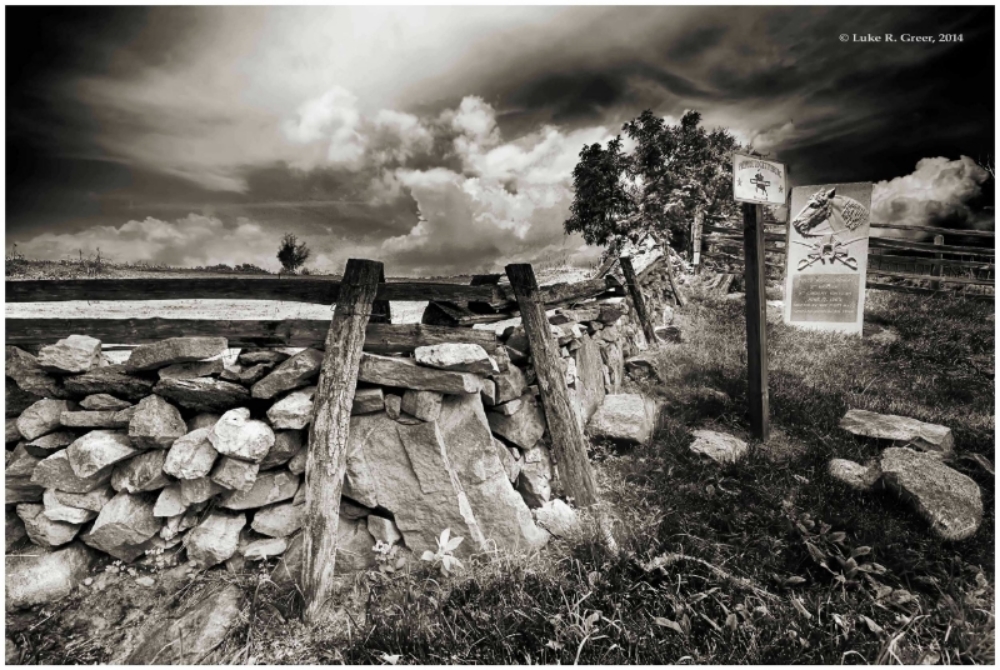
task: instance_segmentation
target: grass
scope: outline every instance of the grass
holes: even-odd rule
[[[314,629],[299,623],[297,594],[252,574],[204,573],[199,580],[236,580],[246,591],[245,619],[212,658],[223,663],[575,663],[591,664],[994,663],[995,495],[993,475],[962,455],[977,454],[994,461],[993,306],[978,302],[934,299],[872,291],[868,300],[866,322],[898,332],[895,343],[798,331],[773,322],[769,327],[773,437],[738,464],[722,467],[701,460],[688,450],[693,429],[706,427],[747,435],[743,302],[698,300],[677,314],[685,340],[659,351],[658,366],[665,382],[641,389],[661,400],[663,408],[653,443],[628,453],[594,451],[603,496],[614,505],[620,554],[608,554],[589,520],[577,535],[530,556],[488,555],[466,561],[466,569],[447,579],[419,561],[393,576],[376,572],[359,575],[347,587],[333,623]],[[877,455],[879,446],[838,430],[839,419],[849,407],[900,413],[952,427],[958,455],[950,464],[980,484],[986,515],[976,536],[959,543],[940,542],[911,510],[885,491],[858,493],[827,477],[825,464],[834,456],[862,462]],[[59,616],[16,638],[32,662],[76,662],[59,640]],[[109,652],[89,645],[85,662],[107,662]]]

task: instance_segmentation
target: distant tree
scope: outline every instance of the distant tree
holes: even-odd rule
[[[295,234],[287,233],[282,238],[278,252],[277,257],[281,264],[284,271],[293,275],[303,265],[310,255],[310,251],[305,242],[299,242]]]
[[[630,154],[624,151],[621,136],[614,137],[604,149],[599,143],[584,147],[573,173],[574,195],[570,218],[563,224],[567,233],[580,232],[588,244],[608,246],[608,253],[614,254],[626,240],[636,244],[649,235],[658,243],[684,249],[689,241],[691,223],[696,216],[712,220],[727,218],[737,213],[732,194],[732,153],[743,148],[733,135],[724,129],[707,130],[700,125],[701,115],[695,111],[686,111],[678,125],[670,125],[649,110],[623,125],[623,131],[636,145]]]

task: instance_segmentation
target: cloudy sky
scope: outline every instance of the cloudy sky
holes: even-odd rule
[[[993,187],[975,161],[990,157],[994,143],[994,8],[567,8],[563,7],[433,8],[7,8],[6,237],[29,257],[63,258],[100,249],[106,258],[188,265],[250,262],[275,270],[277,241],[287,230],[310,243],[313,269],[338,273],[349,256],[383,259],[392,276],[487,271],[512,260],[586,262],[598,253],[561,231],[571,197],[571,173],[581,147],[619,134],[622,124],[648,108],[671,120],[697,108],[709,126],[723,126],[789,165],[792,183],[878,181],[875,214],[883,220],[992,227]],[[961,43],[842,43],[840,34],[961,34]]]

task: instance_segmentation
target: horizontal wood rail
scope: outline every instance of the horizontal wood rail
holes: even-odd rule
[[[138,319],[18,319],[6,318],[6,344],[31,349],[41,345],[53,343],[72,334],[85,334],[111,344],[144,344],[171,337],[194,336],[219,336],[227,338],[231,347],[323,347],[330,320],[287,320],[265,321],[248,320],[220,321],[205,319],[166,319],[160,318]],[[368,323],[364,351],[381,354],[408,353],[421,346],[445,343],[469,343],[482,345],[490,354],[496,352],[497,343],[494,331],[413,324]]]
[[[883,223],[872,223],[869,227],[877,229],[888,229],[912,231],[959,236],[991,238],[995,237],[995,232],[991,231],[960,229],[953,229],[928,226],[913,226],[905,224]]]
[[[946,297],[951,299],[957,296],[978,300],[995,301],[995,295],[982,293],[972,293],[955,291],[939,290],[917,287],[883,283],[879,282],[867,281],[866,286],[867,289],[892,291],[904,293]]]
[[[870,247],[875,248],[897,249],[927,251],[942,253],[984,256],[995,256],[995,249],[991,247],[980,247],[949,245],[936,245],[928,243],[886,238],[870,237],[869,242]]]
[[[875,264],[882,263],[914,264],[922,265],[965,268],[987,272],[995,271],[995,264],[991,261],[975,261],[944,259],[938,259],[930,257],[906,256],[901,256],[882,252],[887,250],[879,249],[879,253],[870,253],[869,258],[869,266],[873,266],[872,259],[878,259]]]
[[[867,275],[878,275],[903,279],[936,281],[948,283],[987,286],[994,286],[996,282],[992,279],[983,279],[971,277],[940,275],[929,275],[905,272],[885,270],[869,267]]]

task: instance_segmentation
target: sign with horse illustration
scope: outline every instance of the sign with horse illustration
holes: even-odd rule
[[[756,157],[734,153],[733,176],[734,199],[739,202],[758,204],[785,205],[787,193],[785,175],[785,166],[777,162],[764,160]]]
[[[795,187],[792,192],[786,251],[786,274],[784,318],[785,323],[805,328],[857,334],[862,333],[872,188],[871,182],[818,186]]]

